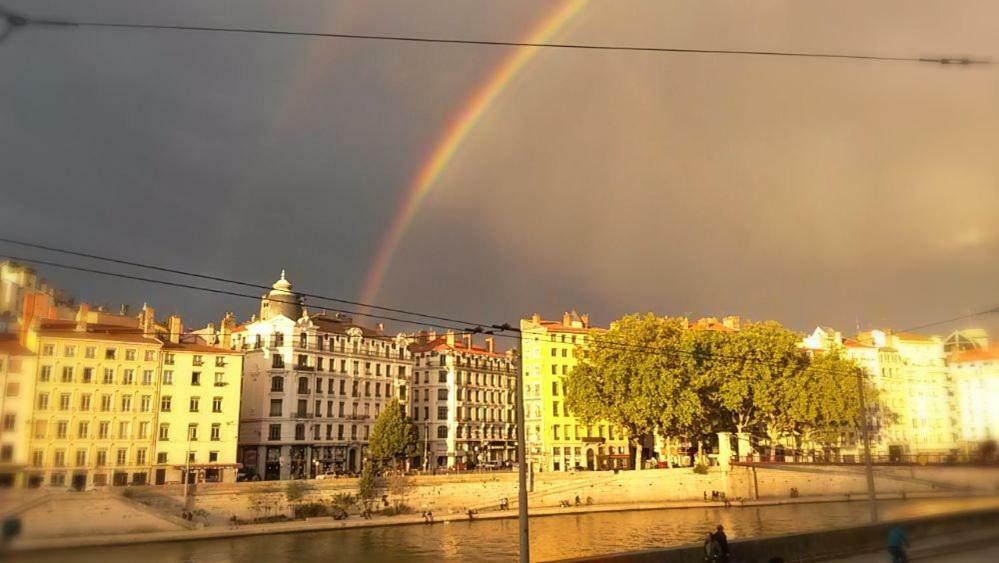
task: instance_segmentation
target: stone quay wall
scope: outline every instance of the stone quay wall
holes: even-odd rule
[[[534,488],[528,499],[531,507],[556,507],[565,502],[575,504],[575,499],[601,505],[704,500],[705,493],[710,500],[712,491],[723,492],[729,500],[774,499],[789,498],[795,489],[798,497],[826,497],[842,495],[847,499],[866,495],[866,478],[861,466],[733,466],[728,472],[713,466],[706,475],[696,474],[689,468],[613,472],[541,473],[534,475]],[[399,478],[385,478],[377,505],[404,503],[417,512],[428,511],[443,514],[473,510],[496,510],[505,498],[512,509],[517,503],[517,474],[509,472],[406,477],[406,486],[398,486]],[[878,494],[893,495],[978,491],[999,493],[999,470],[991,468],[937,467],[877,467],[875,473]],[[217,518],[228,518],[234,515],[243,520],[290,513],[291,509],[287,499],[287,481],[200,485],[194,493],[193,509],[202,509]],[[307,481],[307,492],[299,502],[329,502],[338,494],[358,494],[358,479],[338,479],[325,481]],[[179,511],[183,500],[181,487],[144,487],[133,489],[133,499],[169,511]]]

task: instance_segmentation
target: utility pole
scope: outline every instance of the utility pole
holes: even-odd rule
[[[189,499],[188,499],[190,476],[191,438],[191,428],[188,428],[187,444],[185,460],[185,467],[183,485],[183,495],[185,510],[188,506]]]
[[[515,410],[517,441],[518,483],[519,559],[520,563],[529,563],[530,559],[527,476],[525,415],[524,410],[524,385],[523,360],[524,342],[522,334],[518,363],[516,369],[516,406]]]
[[[862,437],[864,444],[865,470],[866,476],[867,490],[870,508],[871,522],[875,523],[878,519],[876,500],[875,485],[872,462],[871,451],[869,425],[869,415],[866,406],[864,374],[865,376],[867,370],[857,369],[857,374],[860,414],[860,422]]]

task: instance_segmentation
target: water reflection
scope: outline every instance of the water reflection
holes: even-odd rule
[[[332,560],[373,562],[462,560],[471,561],[509,561],[517,557],[517,520],[487,520],[472,522],[462,522],[250,537],[246,538],[157,544],[110,548],[93,548],[59,552],[27,554],[9,558],[10,563],[80,563],[99,560],[103,563],[196,563],[256,563],[262,561],[281,563],[306,563]],[[534,518],[531,523],[532,560],[541,561],[576,556],[695,543],[721,522],[730,538],[751,537],[850,525],[865,521],[869,512],[865,502],[853,502],[722,509],[716,508],[585,514]],[[973,508],[999,506],[999,499],[928,499],[879,503],[881,516],[887,520]]]

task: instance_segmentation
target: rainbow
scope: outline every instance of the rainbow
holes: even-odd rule
[[[384,278],[401,241],[424,200],[453,159],[463,142],[510,83],[542,47],[517,47],[493,72],[449,123],[443,135],[423,163],[402,197],[402,201],[383,239],[363,285],[360,302],[371,303],[377,298]],[[523,42],[538,43],[546,42],[586,6],[587,0],[565,0],[559,4],[540,21]]]

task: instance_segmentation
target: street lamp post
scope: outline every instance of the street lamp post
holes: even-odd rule
[[[187,445],[185,459],[185,466],[183,484],[183,495],[185,508],[187,508],[188,502],[190,475],[191,442],[192,438],[191,430],[189,427],[187,437]]]
[[[523,366],[523,336],[522,334],[520,356],[517,368],[516,387],[515,385],[516,406],[515,411],[516,421],[518,476],[518,511],[519,533],[519,563],[529,563],[530,559],[528,508],[526,451],[525,438],[526,433],[525,428]]]

